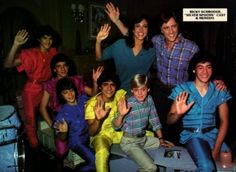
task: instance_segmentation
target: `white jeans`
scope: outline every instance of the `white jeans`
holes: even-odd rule
[[[138,164],[139,168],[139,172],[155,172],[157,171],[157,167],[153,160],[145,150],[146,149],[154,148],[158,148],[160,144],[159,139],[155,137],[143,136],[145,137],[124,137],[123,135],[120,146],[122,150],[133,160]]]

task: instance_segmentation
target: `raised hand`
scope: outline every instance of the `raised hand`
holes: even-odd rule
[[[177,96],[175,102],[176,100],[176,113],[180,115],[184,114],[185,113],[191,108],[194,103],[194,101],[193,101],[187,105],[187,100],[189,95],[190,94],[184,91],[182,92]]]
[[[99,98],[98,98],[94,108],[94,110],[96,117],[97,120],[101,120],[107,117],[108,113],[109,113],[111,108],[105,108],[105,104],[103,100]]]
[[[107,3],[106,6],[105,12],[106,12],[112,22],[115,23],[119,20],[120,12],[119,13],[119,8],[114,6],[111,2],[109,3]]]
[[[101,27],[96,37],[96,41],[100,43],[100,42],[108,37],[110,29],[111,29],[111,26],[109,24],[105,24],[102,26]]]
[[[19,30],[14,39],[14,44],[18,46],[21,45],[25,44],[27,41],[29,37],[28,32],[27,31],[23,29],[24,30]]]
[[[125,96],[124,96],[119,100],[118,104],[118,108],[119,114],[120,116],[124,116],[127,115],[131,108],[132,107],[128,107],[127,104]]]
[[[56,121],[53,126],[54,129],[55,127],[57,133],[58,131],[59,133],[64,132],[68,132],[68,126],[67,122],[63,119],[59,121]]]
[[[97,81],[104,69],[104,67],[103,66],[99,66],[96,70],[94,68],[93,71],[93,75],[92,73],[93,80],[94,82],[98,82]]]

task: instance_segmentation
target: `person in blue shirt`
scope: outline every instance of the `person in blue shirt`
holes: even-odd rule
[[[189,63],[195,53],[199,51],[199,47],[195,42],[185,38],[180,32],[180,21],[178,16],[174,12],[166,10],[168,11],[162,12],[158,21],[159,25],[159,29],[161,33],[156,35],[151,38],[155,51],[155,58],[151,74],[152,78],[151,79],[151,91],[150,93],[153,97],[163,128],[163,132],[168,133],[167,138],[176,144],[178,143],[175,141],[179,139],[179,123],[170,126],[166,124],[166,118],[173,101],[167,97],[171,94],[171,89],[178,84],[180,84],[188,80],[188,71]],[[112,2],[106,4],[106,12],[111,21],[116,25],[123,35],[127,35],[130,29],[121,21],[119,17],[120,15],[119,8],[114,6]],[[225,83],[221,80],[214,80],[214,82],[217,86],[218,89],[226,89]]]
[[[63,140],[67,139],[68,136],[69,142],[69,148],[74,152],[80,156],[86,162],[79,164],[78,170],[83,172],[95,171],[95,156],[93,151],[90,146],[90,137],[88,129],[88,125],[85,120],[84,113],[84,107],[88,97],[84,94],[78,95],[77,89],[71,79],[66,76],[58,81],[56,88],[57,96],[61,104],[63,104],[57,115],[54,120],[54,127],[58,136]]]
[[[210,55],[202,52],[197,52],[194,56],[190,63],[189,71],[195,76],[193,81],[189,81],[178,85],[172,89],[172,94],[168,97],[174,101],[167,117],[167,124],[173,124],[180,120],[182,123],[182,131],[180,134],[180,143],[185,145],[197,167],[197,171],[212,172],[217,170],[214,162],[218,157],[220,152],[230,152],[228,146],[224,143],[224,139],[227,133],[228,125],[229,121],[228,120],[229,112],[227,102],[231,97],[228,91],[222,90],[218,90],[212,81],[213,73],[213,61]],[[217,128],[217,114],[219,114],[219,128]]]
[[[148,38],[149,38],[149,23],[147,17],[141,15],[136,17],[135,17],[131,24],[130,23],[129,32],[126,38],[120,39],[111,45],[102,50],[101,45],[102,41],[108,37],[110,29],[111,29],[110,25],[106,24],[102,26],[96,37],[95,52],[96,60],[104,60],[113,59],[115,66],[116,72],[119,77],[121,83],[120,88],[126,90],[129,97],[131,94],[130,84],[130,80],[134,77],[135,74],[143,74],[148,75],[150,69],[155,59],[155,50],[151,42]]]

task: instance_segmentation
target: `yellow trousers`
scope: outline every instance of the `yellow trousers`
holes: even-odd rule
[[[108,172],[109,170],[109,164],[108,166],[109,161],[110,151],[111,145],[116,143],[120,143],[122,135],[122,132],[114,132],[116,131],[108,133],[98,134],[97,136],[93,137],[92,144],[95,150],[96,166],[96,172]]]

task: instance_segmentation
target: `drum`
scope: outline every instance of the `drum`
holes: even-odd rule
[[[17,129],[20,127],[20,123],[21,124],[14,107],[10,105],[2,105],[4,106],[0,106],[0,146],[3,145],[12,143],[16,142],[17,133]]]
[[[15,140],[18,140],[14,143],[8,144],[0,146],[0,160],[1,158],[0,165],[0,171],[3,172],[24,172],[25,158],[24,146],[23,139],[20,137],[19,137]]]
[[[18,135],[18,128],[19,128],[21,124],[14,107],[10,105],[3,105],[5,106],[0,106],[0,161],[0,171],[3,172],[20,172],[24,171],[24,162],[25,158],[24,147],[23,139],[19,136]]]

